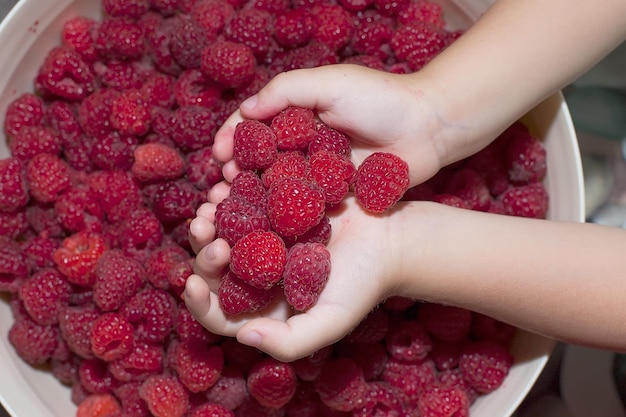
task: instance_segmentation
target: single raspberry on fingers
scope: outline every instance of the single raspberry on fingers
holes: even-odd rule
[[[354,190],[357,201],[367,210],[376,213],[384,212],[392,207],[396,202],[400,200],[409,187],[409,171],[408,164],[399,157],[393,154],[384,152],[376,152],[366,157],[358,168],[355,181]]]
[[[315,304],[329,277],[331,265],[331,255],[327,248],[322,243],[298,243],[289,250],[283,276],[283,283],[285,295],[287,302],[297,310],[302,311],[306,310]]]
[[[237,275],[240,279],[255,287],[263,289],[269,289],[280,281],[287,259],[287,252],[284,242],[275,232],[269,231],[253,231],[237,241],[232,248],[231,252],[230,267],[231,271]]]
[[[253,365],[248,374],[247,381],[247,387],[250,395],[267,408],[279,409],[288,403],[295,393],[297,384],[297,376],[292,364],[280,362],[273,358],[269,357],[260,361]]]

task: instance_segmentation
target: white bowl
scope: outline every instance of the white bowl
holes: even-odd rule
[[[72,16],[81,15],[96,18],[100,17],[99,0],[21,0],[0,25],[0,60],[2,67],[0,74],[0,127],[9,103],[24,92],[32,91],[35,74],[45,55],[52,47],[60,43],[60,31],[63,22]],[[582,168],[575,133],[568,110],[561,94],[556,94],[535,108],[524,118],[533,132],[545,141],[548,159],[548,170],[546,185],[551,198],[548,218],[569,221],[584,221],[584,201]],[[63,386],[48,372],[30,367],[16,355],[6,336],[13,320],[8,305],[0,300],[0,367],[2,374],[0,381],[0,401],[13,417],[53,417],[74,415],[76,408],[71,401],[69,389]],[[554,346],[554,341],[530,333],[519,331],[511,348],[516,362],[501,388],[486,396],[479,398],[471,409],[471,416],[490,417],[507,417],[512,414],[532,387],[547,361]],[[444,0],[447,21],[456,29],[465,27],[477,18],[491,4],[489,0],[460,1]],[[0,158],[8,156],[9,152],[4,139],[0,134]]]

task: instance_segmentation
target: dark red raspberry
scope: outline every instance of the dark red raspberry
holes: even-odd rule
[[[399,12],[407,7],[411,0],[402,0],[398,1],[390,0],[374,0],[374,5],[377,10],[382,14],[388,16],[396,16]]]
[[[146,32],[145,39],[148,51],[148,55],[157,70],[169,75],[178,76],[183,69],[175,59],[170,49],[170,44],[174,28],[174,20],[170,18],[164,18],[161,16],[155,18],[153,13],[143,21],[143,30]],[[142,25],[142,19],[138,22]]]
[[[354,187],[355,196],[357,200],[366,210],[377,213],[383,212],[391,208],[403,195],[407,190],[409,186],[409,173],[408,164],[399,157],[393,154],[384,152],[375,152],[364,159],[357,171]]]
[[[182,151],[187,152],[200,149],[213,144],[213,137],[216,130],[217,126],[212,110],[201,106],[181,106],[175,112],[175,122],[171,134],[171,138],[174,142]]]
[[[132,59],[141,57],[145,51],[143,31],[136,22],[126,17],[105,17],[100,23],[96,31],[95,38],[95,43],[96,49],[101,56],[112,59]]]
[[[54,252],[60,247],[61,242],[57,239],[49,237],[45,235],[36,236],[28,240],[22,248],[22,252],[26,255],[28,261],[32,266],[34,270],[45,268],[50,268],[55,266],[53,259]]]
[[[306,178],[309,169],[308,162],[303,152],[299,151],[284,151],[278,153],[273,163],[262,172],[261,177],[263,185],[268,190],[272,184],[283,178]]]
[[[153,415],[157,417],[183,417],[187,413],[189,405],[189,396],[181,382],[175,376],[161,375],[153,375],[147,378],[140,388],[140,395],[146,402]]]
[[[375,415],[395,415],[393,414],[403,415],[405,405],[403,396],[401,390],[386,382],[374,381],[368,384],[368,390],[364,400],[364,404],[352,412],[354,417],[365,417]]]
[[[314,23],[314,19],[310,11],[305,8],[296,8],[287,10],[277,14],[274,29],[274,37],[279,44],[287,48],[291,48],[307,44],[311,39],[315,31]]]
[[[71,187],[72,175],[72,171],[68,164],[59,157],[55,155],[46,153],[42,153],[34,156],[26,165],[26,180],[31,196],[40,202],[45,203],[54,202],[60,195]]]
[[[235,195],[231,195],[220,202],[216,207],[215,222],[217,236],[226,240],[231,247],[242,238],[253,231],[270,231],[270,225],[269,220],[264,210],[239,196]]]
[[[367,384],[363,377],[362,371],[355,362],[348,358],[338,358],[325,363],[318,378],[315,381],[315,389],[319,395],[320,399],[333,410],[344,411],[350,411],[356,408],[361,404],[365,397],[367,392]]]
[[[256,63],[255,57],[252,49],[247,46],[237,42],[225,40],[213,42],[202,51],[201,64],[202,71],[212,79],[225,86],[231,88],[240,86],[251,80],[254,75]]]
[[[117,132],[110,132],[95,140],[91,148],[91,167],[97,170],[115,170],[126,171],[130,169],[133,163],[133,151],[138,143],[138,139],[133,136],[125,136],[121,135]]]
[[[148,0],[103,0],[102,4],[105,12],[109,15],[115,17],[120,17],[139,18],[150,9],[150,4]]]
[[[185,168],[185,161],[182,154],[175,148],[163,144],[155,143],[148,143],[137,146],[134,151],[134,161],[131,170],[137,179],[144,182],[157,182],[175,179],[183,175]]]
[[[402,24],[409,24],[415,21],[424,21],[435,25],[438,27],[443,28],[445,24],[443,17],[443,11],[440,4],[429,0],[414,0],[404,6],[407,6],[400,10],[397,16],[397,21]]]
[[[430,337],[423,327],[420,321],[414,319],[412,320],[405,319],[394,322],[387,332],[386,342],[388,351],[391,357],[400,361],[416,363],[425,359],[432,348],[432,341]]]
[[[284,178],[272,184],[268,193],[268,215],[271,225],[276,232],[285,237],[291,237],[303,234],[320,222],[325,212],[325,202],[322,190],[316,184],[302,178]]]
[[[150,252],[146,260],[145,267],[147,280],[154,286],[157,288],[166,289],[169,287],[169,275],[172,268],[180,262],[188,258],[188,254],[184,249],[177,245],[168,245],[166,246],[161,246]]]
[[[356,169],[352,163],[348,158],[330,151],[321,150],[317,152],[309,157],[309,163],[310,169],[308,174],[308,178],[316,183],[322,189],[327,204],[336,204],[341,202],[348,192],[353,182],[356,175]]]
[[[67,278],[71,283],[84,286],[92,286],[96,277],[92,273],[93,269],[100,258],[107,249],[103,236],[97,233],[82,231],[69,236],[63,240],[63,244],[54,254],[54,261],[57,267]]]
[[[277,147],[278,145],[276,133],[267,125],[257,120],[245,120],[237,124],[234,134],[234,143],[233,145],[234,159],[242,170],[253,170],[267,168],[273,163],[277,156],[278,152]]]
[[[95,357],[91,349],[90,334],[93,323],[101,314],[95,305],[91,304],[87,304],[82,306],[69,306],[62,310],[59,315],[59,328],[64,339],[71,351],[83,359],[89,359]]]
[[[289,250],[284,270],[283,279],[284,290],[286,301],[298,311],[304,311],[315,305],[320,294],[329,278],[331,265],[331,256],[326,246],[320,243],[297,243]]]
[[[458,342],[446,342],[439,340],[434,340],[433,347],[429,354],[429,358],[433,361],[437,369],[441,371],[457,369],[459,356],[461,351],[467,342],[467,338]]]
[[[218,292],[219,300],[223,311],[228,314],[235,315],[243,313],[260,311],[273,301],[280,291],[279,286],[274,286],[267,290],[261,289],[248,284],[240,279],[233,273],[229,271],[222,277]]]
[[[91,189],[83,185],[76,185],[58,198],[54,205],[59,221],[64,228],[71,233],[82,231],[100,232],[102,229],[102,223],[104,220],[104,213]]]
[[[152,343],[160,343],[164,341],[173,328],[178,314],[178,304],[172,295],[166,291],[154,288],[150,286],[146,286],[131,297],[120,310],[131,322],[135,328],[135,338],[142,341],[146,341]]]
[[[112,89],[103,88],[97,90],[79,103],[78,110],[78,119],[81,127],[86,134],[100,138],[104,136],[113,130],[110,122],[112,105],[115,98],[119,93]]]
[[[172,28],[169,46],[171,53],[180,66],[185,69],[196,68],[200,67],[202,51],[213,40],[207,37],[207,33],[203,27],[189,13],[178,13],[172,17]]]
[[[27,219],[28,208],[27,211],[21,210],[13,212],[4,212],[0,211],[0,236],[10,237],[16,239],[22,237],[28,231],[29,223]],[[59,230],[59,236],[63,232]]]
[[[473,210],[484,211],[488,209],[491,199],[491,194],[484,179],[475,170],[468,168],[462,168],[453,173],[447,181],[444,189],[444,193],[459,197],[466,203],[467,207]]]
[[[285,265],[287,258],[287,251],[283,241],[277,234],[271,231],[265,231],[257,230],[251,232],[244,236],[235,243],[231,249],[230,264],[230,269],[234,273],[243,281],[255,287],[262,289],[269,289],[280,281]]]
[[[36,234],[44,234],[50,237],[57,238],[61,238],[65,237],[67,233],[63,229],[59,221],[56,211],[53,206],[48,205],[35,202],[31,202],[26,208],[25,217],[23,211],[19,211],[12,213],[7,213],[14,217],[3,217],[0,229],[5,235],[8,233],[5,229],[8,225],[8,229],[11,230],[11,226],[16,227],[22,227],[23,216],[27,222],[26,228],[30,227]],[[1,211],[0,216],[5,215]],[[18,235],[24,232],[23,230]]]
[[[115,396],[109,393],[102,394],[91,394],[79,403],[76,412],[76,417],[100,417],[115,416],[121,414],[122,409],[118,401]]]
[[[365,380],[370,381],[380,380],[382,374],[389,358],[384,342],[376,343],[340,343],[337,347],[337,351],[340,356],[345,356],[351,358],[361,368]]]
[[[96,357],[108,362],[112,361],[126,355],[131,351],[134,341],[132,324],[123,316],[116,312],[103,313],[93,323],[90,334],[90,341],[92,350]]]
[[[394,32],[393,28],[389,23],[382,21],[366,21],[361,23],[356,27],[352,42],[353,49],[360,54],[373,56],[382,59],[386,59],[390,53],[390,48],[389,44],[392,38]]]
[[[162,372],[164,365],[164,356],[163,347],[159,345],[138,341],[134,342],[131,352],[122,357],[109,363],[109,369],[112,375],[120,382],[142,381],[151,375]]]
[[[418,310],[419,319],[428,333],[437,339],[448,342],[457,342],[463,340],[468,336],[471,329],[472,321],[472,313],[468,310],[462,308],[432,303],[421,303]]]
[[[13,157],[10,157],[0,160],[0,211],[7,212],[13,212],[26,205],[29,199],[24,163],[20,159]]]
[[[58,327],[51,325],[40,325],[36,323],[31,319],[27,317],[16,318],[11,326],[8,333],[8,340],[14,348],[18,356],[27,363],[33,365],[40,365],[45,363],[52,357],[58,346],[60,338]]]
[[[507,170],[505,153],[506,141],[502,135],[492,142],[486,147],[468,158],[464,166],[477,172],[484,180],[492,196],[498,196],[508,189],[510,184]]]
[[[213,156],[212,147],[207,147],[185,154],[186,162],[185,178],[200,190],[207,190],[224,179],[221,170],[221,165]]]
[[[321,4],[312,8],[312,14],[314,18],[315,32],[313,36],[314,40],[327,46],[331,49],[337,51],[348,44],[354,31],[353,20],[349,12],[338,4]]]
[[[215,384],[218,380],[221,374],[224,364],[224,355],[221,347],[215,345],[211,346],[193,341],[171,342],[168,350],[167,359],[169,365],[174,371],[184,386],[193,393],[197,393],[204,392]]]
[[[316,124],[313,111],[309,109],[297,107],[288,107],[272,118],[271,127],[277,138],[277,145],[280,150],[306,150],[311,142],[316,136]]]
[[[434,384],[426,389],[420,397],[418,408],[421,417],[427,417],[451,416],[460,417],[469,417],[470,413],[469,408],[469,400],[465,392],[461,388],[443,386],[438,384]]]
[[[19,290],[18,295],[30,317],[39,325],[50,325],[58,323],[58,316],[60,311],[68,304],[72,290],[71,286],[61,273],[53,268],[47,268],[38,271],[31,275],[29,279],[23,283]]]
[[[105,252],[100,258],[94,268],[95,281],[93,287],[93,297],[95,304],[104,311],[116,311],[124,305],[132,295],[134,295],[145,281],[145,271],[142,265],[137,261],[125,255],[120,250],[114,249]]]
[[[383,341],[385,338],[389,329],[390,323],[389,313],[384,309],[378,308],[373,310],[360,322],[358,326],[353,329],[343,340],[348,343],[352,343],[371,344]]]
[[[149,411],[147,405],[139,395],[139,389],[141,382],[135,381],[133,382],[125,383],[119,386],[115,387],[113,392],[120,402],[122,409],[122,415],[130,417],[144,417],[149,415]]]
[[[546,164],[546,150],[543,144],[539,139],[532,135],[524,125],[518,122],[504,133],[511,136],[508,142],[506,152],[506,165],[510,180],[513,184],[520,185],[542,181],[545,177],[547,169]]]
[[[230,410],[234,410],[240,406],[248,394],[247,391],[245,375],[241,370],[231,366],[225,366],[217,382],[207,391],[206,396],[207,400],[211,403],[217,404]]]
[[[177,317],[175,321],[174,331],[179,340],[184,341],[188,341],[198,343],[202,343],[211,344],[219,342],[221,340],[221,336],[210,332],[200,324],[200,322],[196,320],[187,308],[180,304]]]
[[[64,151],[67,159],[67,147],[75,142],[85,140],[81,138],[83,134],[76,111],[76,108],[66,101],[54,101],[47,106],[44,117],[45,124],[54,130],[61,138],[64,147]]]
[[[98,58],[98,54],[95,47],[95,41],[94,36],[97,30],[98,24],[96,20],[83,16],[74,16],[65,21],[61,32],[61,36],[63,45],[75,51],[88,63],[95,62]]]
[[[324,364],[333,357],[334,347],[332,346],[327,346],[316,351],[310,355],[296,360],[291,363],[298,377],[302,381],[313,381],[317,379],[320,374]]]
[[[156,10],[164,16],[168,16],[174,14],[179,8],[182,0],[149,0],[151,7]]]
[[[170,181],[159,184],[158,191],[152,202],[152,209],[157,218],[163,222],[172,222],[189,219],[195,217],[196,210],[202,201],[203,197],[199,190],[187,181],[181,180]]]
[[[274,409],[278,409],[286,405],[293,396],[295,392],[297,383],[297,376],[291,364],[280,362],[274,358],[268,357],[256,363],[250,370],[247,377],[247,387],[250,395],[254,398],[261,404],[266,407]]]
[[[425,360],[420,362],[410,363],[390,358],[387,362],[380,379],[401,390],[406,397],[409,406],[415,406],[420,396],[425,389],[436,381],[437,372],[434,363],[430,360]]]
[[[515,186],[511,187],[498,198],[503,203],[504,213],[513,216],[542,219],[546,218],[549,202],[549,196],[543,183],[538,182],[527,185]]]
[[[283,238],[287,247],[289,248],[293,246],[297,243],[320,243],[326,246],[330,240],[332,232],[332,228],[329,217],[325,215],[319,223],[300,235],[293,237],[287,237]]]
[[[231,183],[230,196],[237,196],[242,198],[254,205],[264,210],[267,206],[267,192],[260,177],[253,170],[245,170],[238,173]]]
[[[226,23],[235,12],[235,10],[232,4],[223,0],[205,0],[196,2],[189,12],[198,23],[204,29],[206,34],[209,39],[215,39],[222,31]]]
[[[217,404],[205,403],[200,405],[195,408],[190,412],[189,417],[235,417],[235,413],[229,409]]]
[[[111,126],[123,135],[141,136],[145,134],[149,131],[152,117],[151,114],[151,109],[148,101],[141,90],[135,89],[130,89],[121,92],[112,102],[111,113]]]
[[[121,171],[96,171],[88,177],[87,182],[91,190],[96,196],[99,202],[107,215],[110,222],[115,222],[127,216],[130,210],[134,209],[140,205],[142,199],[139,188],[133,177],[130,173]]]
[[[25,93],[10,102],[6,110],[4,124],[4,129],[9,139],[18,133],[21,128],[25,126],[38,126],[42,124],[44,120],[44,116],[45,112],[43,100],[38,96],[32,93]]]
[[[116,238],[117,246],[127,254],[143,262],[144,255],[148,255],[150,251],[158,247],[161,243],[163,239],[163,226],[159,221],[154,213],[145,207],[137,207],[122,221],[109,227],[109,233],[112,228],[117,228],[117,233]]]
[[[473,317],[471,333],[472,337],[479,340],[487,339],[508,347],[516,333],[516,328],[510,324],[502,322],[489,316],[473,312]]]
[[[422,21],[414,21],[410,23],[402,26],[394,32],[391,42],[391,46],[393,51],[399,60],[407,61],[413,71],[419,70],[444,49],[447,45],[445,33],[443,30],[433,24]]]
[[[90,68],[78,53],[66,47],[56,47],[49,52],[40,68],[35,81],[37,91],[46,96],[54,96],[69,100],[82,100],[95,90],[95,78]]]
[[[254,8],[237,10],[226,24],[224,30],[225,37],[232,41],[240,43],[252,49],[256,56],[262,56],[268,51],[273,32],[273,15],[266,11]]]
[[[34,156],[41,153],[47,153],[57,155],[61,153],[62,142],[60,137],[51,129],[43,126],[23,126],[16,134],[9,139],[9,148],[13,156],[25,161],[30,159]]]
[[[508,374],[513,363],[513,359],[508,349],[500,344],[486,340],[469,343],[462,351],[459,360],[459,368],[463,375],[463,377],[473,389],[483,394],[491,392],[500,386]]]
[[[194,68],[184,70],[178,77],[174,86],[174,92],[175,102],[180,106],[198,106],[210,108],[214,108],[219,104],[224,86],[220,85],[200,69]]]

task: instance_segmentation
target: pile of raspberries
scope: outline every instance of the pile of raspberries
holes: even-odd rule
[[[59,44],[43,57],[30,92],[16,97],[3,116],[9,155],[0,161],[0,291],[15,320],[7,336],[17,355],[28,364],[46,368],[69,389],[79,417],[333,416],[466,417],[475,398],[499,388],[513,365],[509,347],[515,328],[468,310],[394,297],[382,302],[348,337],[305,358],[286,364],[236,341],[207,331],[192,317],[181,298],[186,278],[191,274],[194,256],[187,239],[189,222],[212,186],[224,179],[211,150],[215,131],[245,98],[257,92],[275,74],[292,69],[347,62],[396,73],[415,72],[462,34],[446,30],[441,5],[425,0],[101,0],[102,19],[76,16],[64,21]],[[332,265],[325,244],[332,234],[329,217],[346,192],[353,192],[365,211],[384,212],[399,199],[432,201],[468,209],[535,218],[546,217],[549,199],[542,182],[546,172],[546,154],[541,142],[519,121],[481,152],[444,169],[428,182],[406,190],[406,165],[394,155],[377,153],[357,167],[351,164],[348,137],[317,121],[309,109],[289,108],[268,122],[244,121],[237,129],[234,152],[242,171],[216,213],[218,234],[232,244],[232,261],[221,290],[223,307],[234,314],[261,308],[264,300],[235,296],[241,288],[272,295],[279,288],[297,313],[313,306]],[[259,250],[270,250],[273,241],[279,249],[272,254],[284,261],[281,275],[270,269],[260,274],[250,262]],[[276,139],[276,147],[252,148],[248,134],[262,132]],[[376,189],[375,179],[388,174],[386,167],[400,170],[391,189]],[[299,274],[318,277],[302,289],[291,279]],[[301,206],[293,191],[311,196],[313,205]],[[249,224],[236,216],[250,210]],[[283,135],[295,126],[300,130],[292,138]]]

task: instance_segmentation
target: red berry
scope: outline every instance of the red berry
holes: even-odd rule
[[[91,304],[80,306],[70,306],[63,309],[59,315],[59,328],[63,338],[72,352],[84,359],[89,359],[95,357],[91,348],[90,334],[93,323],[100,315],[100,313],[95,305]]]
[[[402,361],[415,363],[425,359],[432,348],[432,341],[430,337],[424,329],[422,324],[417,320],[411,320],[405,319],[405,320],[394,322],[388,331],[386,338],[386,343],[388,351],[393,358]]]
[[[0,160],[0,211],[7,212],[12,212],[26,205],[29,199],[26,177],[24,164],[18,158],[11,157]]]
[[[22,284],[19,290],[19,297],[30,317],[39,325],[49,325],[58,323],[58,316],[60,311],[68,304],[72,290],[69,283],[60,272],[53,268],[47,268],[38,271],[30,276],[28,280]]]
[[[226,24],[224,31],[227,39],[244,45],[252,49],[255,55],[262,56],[268,51],[273,31],[273,16],[269,12],[254,8],[238,9]]]
[[[402,26],[394,32],[391,41],[391,47],[397,58],[407,62],[413,71],[419,70],[431,60],[445,48],[447,43],[444,31],[433,24],[423,21],[412,21],[412,22]]]
[[[295,8],[277,13],[274,30],[274,36],[278,43],[285,47],[292,48],[306,44],[313,36],[315,28],[313,23],[314,19],[310,11],[305,8]]]
[[[254,231],[269,231],[270,227],[269,220],[264,210],[239,196],[232,195],[219,202],[216,208],[215,219],[215,224],[217,236],[226,240],[230,246],[235,245],[243,237]]]
[[[131,323],[123,316],[115,312],[101,314],[93,323],[90,334],[90,343],[95,356],[105,361],[110,362],[127,354],[131,351],[134,341],[133,331],[134,329]]]
[[[521,217],[534,218],[542,219],[546,217],[549,203],[549,197],[546,189],[543,183],[538,182],[527,185],[515,186],[511,187],[498,198],[503,204],[504,212],[509,215]]]
[[[111,113],[111,126],[123,135],[142,136],[149,132],[152,117],[151,112],[151,106],[141,90],[137,89],[130,89],[121,92],[112,102]]]
[[[172,295],[167,291],[154,288],[150,286],[145,286],[129,298],[124,305],[119,310],[133,325],[135,329],[135,339],[148,342],[155,344],[162,343],[173,329],[178,315],[178,304]]]
[[[206,393],[208,401],[230,410],[234,410],[239,407],[247,396],[246,380],[243,372],[237,368],[225,366],[217,382]]]
[[[121,411],[121,407],[117,399],[111,394],[107,393],[105,394],[92,394],[86,397],[78,406],[76,412],[76,417],[117,417]]]
[[[356,408],[361,404],[365,397],[367,392],[367,384],[365,381],[361,370],[355,362],[348,358],[338,358],[325,363],[319,376],[315,382],[315,389],[324,403],[334,410],[343,411],[350,411]]]
[[[302,178],[284,178],[272,184],[268,193],[268,215],[271,225],[276,232],[285,237],[300,236],[319,223],[325,212],[325,202],[322,190],[316,184]]]
[[[122,382],[139,381],[143,381],[149,376],[163,371],[164,355],[162,346],[139,341],[135,341],[130,352],[124,356],[109,363],[109,369],[111,373],[117,380]]]
[[[471,329],[472,321],[472,313],[468,310],[462,308],[432,303],[423,303],[419,305],[418,313],[419,319],[427,332],[437,339],[448,342],[457,342],[462,340],[468,336]]]
[[[331,49],[336,51],[348,44],[352,36],[354,29],[352,17],[346,9],[337,4],[320,4],[311,9],[314,20],[315,32],[313,36],[314,40],[327,46]]]
[[[143,32],[136,22],[125,16],[123,17],[107,17],[103,18],[98,27],[94,36],[96,49],[101,56],[112,59],[129,59],[138,58],[144,53],[145,49]]]
[[[272,118],[271,127],[275,134],[277,139],[277,145],[280,150],[306,150],[311,142],[316,136],[316,124],[312,110],[299,107],[288,107]]]
[[[54,254],[54,261],[58,268],[67,278],[72,283],[85,286],[91,286],[95,281],[95,277],[92,272],[99,259],[108,248],[102,235],[85,231],[82,231],[65,238],[62,245]]]
[[[115,249],[105,252],[99,259],[94,268],[95,281],[93,285],[93,297],[95,304],[104,311],[116,311],[129,300],[130,297],[136,293],[145,280],[145,272],[143,266],[136,260],[124,254],[119,250]]]
[[[95,78],[91,70],[78,53],[66,47],[56,47],[49,52],[40,68],[35,81],[38,91],[45,95],[49,95],[71,100],[78,100],[83,99],[95,90]]]
[[[257,230],[249,233],[237,241],[231,249],[230,269],[234,273],[243,281],[255,287],[262,289],[269,289],[280,281],[284,270],[287,258],[287,251],[281,238],[275,232]]]
[[[189,405],[189,396],[181,382],[174,376],[156,374],[149,377],[144,381],[140,388],[140,396],[147,404],[152,414],[156,417],[182,417],[187,413]]]
[[[486,340],[469,343],[462,351],[459,360],[459,368],[464,378],[472,388],[481,393],[485,394],[491,392],[500,386],[508,374],[513,363],[513,359],[508,349],[500,344]]]
[[[150,4],[148,0],[103,0],[103,8],[108,15],[116,17],[123,17],[138,18],[140,17],[149,10]]]
[[[217,346],[212,346],[194,341],[172,342],[168,351],[168,363],[184,386],[190,391],[194,393],[204,392],[215,384],[218,380],[221,374],[224,364],[224,355],[221,347]]]
[[[45,153],[34,155],[26,165],[26,179],[31,196],[40,202],[45,203],[55,202],[58,196],[71,187],[72,175],[71,169],[68,164],[56,155]]]
[[[280,179],[289,177],[292,178],[306,178],[309,167],[307,160],[303,152],[299,151],[281,151],[277,156],[273,163],[262,172],[261,177],[263,185],[268,190],[272,184]]]
[[[49,360],[57,349],[60,338],[58,327],[51,325],[39,325],[27,316],[15,319],[8,332],[8,340],[15,350],[18,356],[27,363],[33,365],[38,365],[43,364]]]
[[[247,377],[247,387],[250,395],[254,398],[261,404],[266,407],[274,409],[278,409],[286,405],[293,396],[295,392],[297,383],[297,377],[294,369],[291,364],[280,362],[274,358],[268,357],[256,363],[250,370]]]
[[[207,147],[185,154],[186,162],[185,178],[200,190],[207,190],[217,183],[224,179],[222,173],[220,164],[213,156],[212,148],[207,146]]]
[[[422,392],[436,381],[436,369],[434,363],[429,360],[410,363],[390,358],[385,365],[381,378],[384,381],[401,390],[407,398],[409,406],[417,403]]]
[[[440,4],[429,0],[417,0],[409,2],[403,9],[399,11],[397,18],[398,22],[402,24],[408,24],[414,21],[425,21],[433,24],[441,28],[443,28],[445,24],[443,17],[443,11]]]
[[[241,172],[232,180],[230,192],[230,195],[240,197],[246,200],[250,203],[264,210],[267,208],[267,192],[260,177],[253,171],[246,170]]]
[[[375,152],[364,159],[357,171],[354,187],[355,196],[358,202],[367,210],[376,213],[384,212],[392,207],[396,202],[400,200],[409,187],[409,173],[408,164],[399,157],[391,153],[379,152]]]
[[[306,310],[315,305],[319,296],[328,280],[331,266],[331,257],[330,253],[322,243],[297,243],[289,250],[283,276],[283,282],[285,295],[287,302],[297,310],[302,311]]]
[[[470,402],[465,392],[461,388],[443,386],[438,384],[434,384],[426,389],[424,393],[420,396],[420,400],[418,404],[418,409],[421,417],[441,417],[445,416],[466,417],[470,416],[469,407]]]
[[[171,27],[169,46],[172,55],[178,64],[183,68],[188,69],[200,67],[202,51],[212,39],[208,38],[205,30],[192,15],[185,13],[176,13],[173,17],[169,18]]]
[[[62,143],[61,139],[52,129],[42,126],[23,126],[9,141],[9,147],[13,156],[25,161],[30,159],[34,156],[41,153],[47,153],[57,155],[61,154]]]
[[[9,138],[17,134],[22,127],[27,126],[38,126],[42,124],[45,112],[43,100],[38,96],[32,93],[24,93],[9,103],[5,114],[4,129]]]
[[[511,127],[502,135],[511,135],[507,145],[506,154],[506,165],[508,169],[509,178],[513,184],[520,185],[542,181],[545,177],[547,169],[546,164],[546,151],[544,146],[537,138],[532,135],[524,125],[518,122]]]
[[[343,200],[353,182],[356,175],[356,169],[352,163],[348,158],[330,151],[320,150],[309,157],[309,163],[310,169],[308,173],[308,178],[318,184],[322,190],[327,204],[338,204]]]
[[[172,147],[158,143],[147,143],[137,146],[134,151],[134,162],[131,170],[135,177],[141,181],[148,182],[157,182],[175,179],[181,176],[185,170],[185,160],[179,151]]]
[[[352,343],[371,344],[383,341],[386,337],[390,324],[390,316],[386,310],[379,308],[370,312],[343,340],[348,343]]]
[[[234,134],[233,155],[234,159],[242,170],[252,170],[269,167],[274,161],[277,155],[277,137],[274,131],[262,122],[254,120],[245,120],[237,124]]]
[[[256,312],[263,309],[273,301],[278,294],[280,290],[278,286],[274,286],[267,290],[258,288],[248,284],[239,278],[233,273],[228,271],[221,280],[218,295],[221,307],[225,313],[233,315],[249,312]]]
[[[254,71],[256,64],[255,56],[252,49],[243,44],[226,40],[213,42],[203,50],[201,58],[201,65],[202,71],[212,79],[222,84],[227,87],[237,87],[242,85],[251,80],[254,75]]]
[[[330,151],[349,158],[351,154],[350,139],[344,133],[332,128],[324,123],[318,122],[316,125],[316,135],[309,145],[308,150],[308,155],[310,156],[322,150]]]
[[[189,416],[190,417],[235,417],[235,413],[229,409],[217,404],[205,403],[193,409]]]

